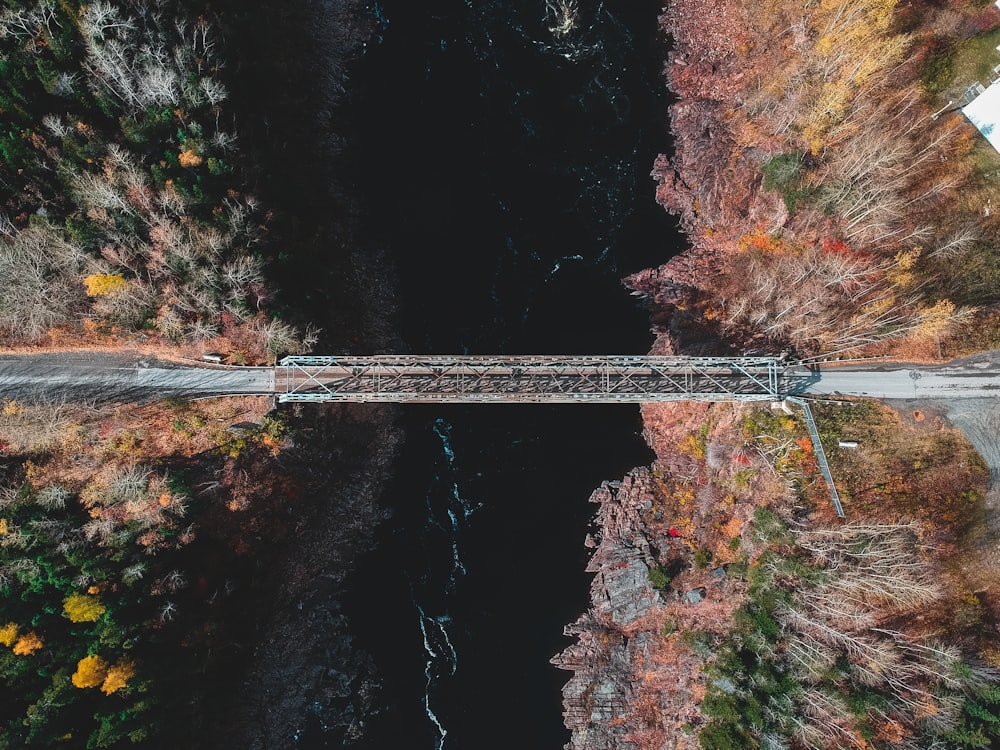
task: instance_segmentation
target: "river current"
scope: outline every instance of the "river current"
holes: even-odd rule
[[[620,284],[622,275],[666,260],[682,243],[674,224],[655,203],[649,173],[655,154],[669,148],[660,74],[664,45],[655,35],[659,1],[597,2],[590,0],[384,0],[370,6],[379,26],[351,75],[350,109],[356,132],[352,156],[358,175],[365,241],[389,254],[396,269],[400,334],[411,351],[427,353],[645,353],[650,343],[646,313]],[[368,718],[363,748],[557,748],[569,739],[561,720],[561,687],[568,677],[548,663],[568,642],[561,630],[587,608],[589,580],[583,543],[594,508],[585,501],[595,486],[649,460],[636,407],[587,405],[421,406],[401,409],[406,441],[386,501],[394,511],[349,582],[347,611],[361,647],[372,655],[383,683],[382,710]]]

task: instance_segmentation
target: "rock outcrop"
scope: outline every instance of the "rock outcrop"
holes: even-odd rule
[[[600,528],[596,538],[587,538],[596,548],[587,569],[596,574],[591,588],[592,608],[575,623],[567,628],[566,633],[578,637],[578,642],[552,660],[558,666],[575,672],[564,690],[565,719],[574,736],[568,748],[638,748],[629,738],[637,728],[628,718],[642,698],[642,685],[633,685],[634,665],[649,665],[652,647],[650,633],[641,632],[632,638],[627,630],[655,610],[662,609],[661,594],[650,585],[649,570],[654,563],[642,514],[654,505],[649,469],[635,469],[619,483],[605,483],[591,495],[591,501],[600,504],[597,517]]]
[[[643,409],[647,441],[659,456],[653,467],[632,469],[620,482],[606,482],[590,496],[598,506],[594,531],[584,542],[594,550],[586,570],[594,573],[589,610],[565,630],[578,641],[552,660],[555,665],[574,672],[563,691],[565,723],[573,734],[567,750],[696,748],[694,729],[701,721],[696,707],[704,691],[703,669],[707,656],[697,634],[725,630],[746,584],[728,577],[725,566],[737,558],[735,538],[741,535],[752,513],[752,495],[777,490],[756,484],[734,492],[734,477],[747,469],[738,426],[746,407],[679,403],[648,405]],[[691,443],[690,436],[701,435],[705,447],[677,448]]]

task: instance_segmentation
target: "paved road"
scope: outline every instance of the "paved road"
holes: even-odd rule
[[[1000,397],[1000,352],[991,352],[942,365],[865,365],[853,364],[835,367],[823,367],[811,372],[802,367],[791,367],[786,372],[792,383],[797,378],[808,380],[797,392],[805,395],[828,396],[857,396],[881,399],[960,399]]]
[[[274,390],[274,368],[230,368],[202,366],[186,366],[129,353],[60,352],[56,353],[24,355],[0,355],[0,398],[63,398],[70,400],[144,401],[172,397],[188,396],[192,397],[225,394],[270,395]]]

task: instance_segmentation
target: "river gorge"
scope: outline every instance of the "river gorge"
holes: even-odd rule
[[[825,0],[821,3],[678,0],[7,0],[0,19],[0,344],[0,747],[330,748],[672,750],[983,747],[1000,744],[1000,556],[996,388],[1000,382],[1000,164],[989,128],[952,105],[1000,87],[1000,9],[985,0]]]
[[[362,234],[367,242],[386,250],[396,268],[399,333],[409,351],[433,353],[645,353],[651,343],[647,313],[619,282],[622,276],[667,259],[683,242],[672,221],[656,203],[648,172],[655,156],[669,146],[664,115],[663,40],[657,38],[658,2],[633,3],[626,9],[599,2],[580,2],[569,16],[560,17],[558,2],[380,2],[379,28],[351,75],[350,115],[360,137],[351,150],[361,176]],[[350,580],[346,610],[361,647],[371,654],[382,678],[384,709],[370,720],[362,746],[441,748],[557,747],[569,740],[561,720],[560,690],[568,676],[548,663],[568,642],[561,630],[588,606],[585,537],[593,511],[585,499],[596,485],[650,459],[635,407],[583,406],[404,407],[401,418],[406,437],[386,501],[394,513]]]

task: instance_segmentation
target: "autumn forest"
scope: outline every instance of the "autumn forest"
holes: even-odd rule
[[[851,402],[816,404],[823,443],[865,447],[831,453],[831,466],[850,512],[846,521],[834,517],[802,416],[746,407],[644,406],[645,437],[657,454],[632,522],[663,545],[646,544],[640,586],[655,606],[641,623],[583,621],[596,654],[645,637],[652,666],[627,685],[630,704],[614,717],[599,714],[593,686],[580,690],[582,724],[569,747],[674,748],[915,749],[996,747],[1000,741],[1000,578],[988,501],[992,469],[940,410]],[[650,311],[657,353],[864,357],[933,363],[1000,347],[1000,155],[960,111],[975,81],[989,86],[1000,66],[1000,9],[984,0],[671,0],[663,10],[665,78],[675,152],[657,157],[647,191],[680,222],[690,246],[659,269],[626,280]],[[349,196],[296,206],[325,175],[311,175],[303,118],[334,118],[326,103],[303,115],[303,76],[319,68],[285,18],[268,34],[267,15],[284,7],[180,0],[2,0],[0,10],[0,338],[5,354],[80,351],[99,357],[131,352],[172,361],[211,355],[232,365],[267,364],[318,344],[391,349],[384,277],[353,268],[350,242],[330,226],[356,221]],[[0,392],[0,750],[34,747],[214,747],[260,725],[257,747],[289,747],[290,716],[309,702],[291,686],[308,660],[284,662],[283,649],[311,636],[273,614],[299,606],[309,585],[337,587],[388,512],[357,497],[380,495],[401,438],[392,413],[366,408],[281,409],[262,397],[144,403],[13,397]],[[331,303],[338,330],[322,332],[311,320],[310,303],[280,289],[296,242],[315,257],[303,273],[336,276],[344,294]],[[377,4],[347,3],[333,77],[314,85],[347,91],[350,64],[379,22]],[[275,78],[290,82],[271,125],[239,77],[259,74],[245,40],[270,44]],[[361,714],[376,702],[367,687],[327,693],[351,704],[344,737],[363,738]],[[545,2],[555,38],[573,34],[577,2]],[[711,575],[726,593],[704,607],[685,597]],[[598,577],[606,544],[587,535]]]

